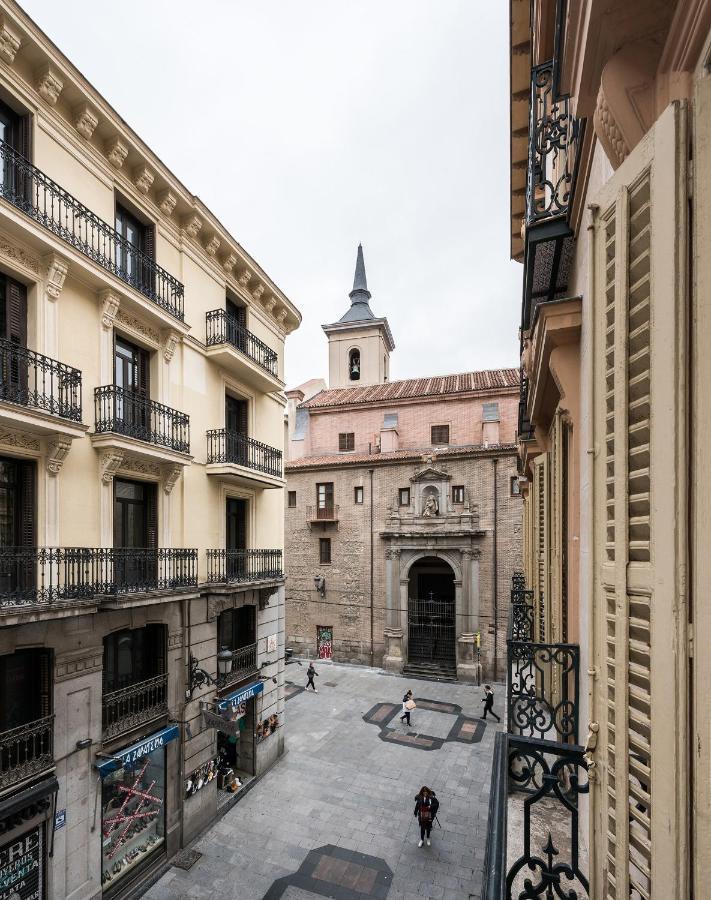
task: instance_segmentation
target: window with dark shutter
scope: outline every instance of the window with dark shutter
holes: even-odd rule
[[[146,547],[153,549],[158,547],[158,515],[157,484],[145,484],[146,510]]]
[[[356,486],[354,489],[354,500],[355,504],[363,504],[364,500],[364,488],[361,486]]]
[[[228,498],[226,505],[226,550],[246,550],[246,525],[247,501],[239,498]]]
[[[319,558],[320,564],[331,564],[331,538],[319,538]]]
[[[18,462],[19,473],[20,503],[21,515],[19,526],[20,545],[24,547],[34,547],[36,543],[36,463],[28,461]]]
[[[449,425],[433,425],[431,428],[431,443],[437,445],[445,445],[449,444]]]
[[[288,491],[288,508],[295,508],[297,504],[296,503],[296,491]]]
[[[339,433],[339,451],[354,451],[354,433]]]
[[[410,488],[403,488],[399,490],[399,506],[410,506]]]

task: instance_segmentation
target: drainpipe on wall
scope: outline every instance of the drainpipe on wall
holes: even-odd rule
[[[371,668],[374,664],[374,550],[373,535],[374,513],[373,484],[373,474],[374,470],[369,468],[370,484],[370,662]]]
[[[492,460],[493,464],[493,574],[493,600],[494,622],[494,682],[498,681],[498,552],[497,540],[498,536],[497,507],[498,498],[497,491],[497,466],[498,460],[495,456]]]

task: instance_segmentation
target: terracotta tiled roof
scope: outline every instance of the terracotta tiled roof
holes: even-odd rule
[[[286,463],[286,472],[302,469],[336,466],[372,464],[395,462],[409,460],[424,460],[431,457],[434,463],[439,459],[453,456],[480,455],[495,453],[518,453],[518,444],[489,444],[488,446],[480,445],[454,446],[434,451],[430,448],[400,450],[383,453],[343,453],[309,457],[305,457]]]
[[[518,388],[519,382],[519,370],[515,368],[508,368],[441,376],[437,376],[391,382],[382,384],[360,387],[337,388],[323,391],[301,404],[302,408],[312,409],[337,406],[440,396],[460,393],[483,392],[505,389]]]

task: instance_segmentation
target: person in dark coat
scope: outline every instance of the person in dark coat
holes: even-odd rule
[[[423,786],[415,798],[415,806],[414,815],[418,818],[418,822],[420,827],[420,838],[418,846],[422,847],[425,839],[428,847],[431,846],[430,836],[432,827],[439,808],[439,802],[434,791],[426,786]]]
[[[483,714],[480,718],[486,719],[489,712],[495,717],[498,722],[501,722],[500,718],[493,710],[494,695],[490,685],[485,685],[485,695],[482,699],[485,705]]]
[[[306,690],[310,685],[313,690],[316,694],[318,692],[315,686],[314,680],[314,676],[318,677],[318,673],[317,673],[315,668],[313,662],[311,662],[307,670],[307,681]]]

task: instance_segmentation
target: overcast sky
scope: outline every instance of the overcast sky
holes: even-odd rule
[[[287,340],[286,378],[290,386],[327,373],[326,339],[320,326],[337,320],[348,308],[358,241],[363,243],[373,312],[388,317],[396,345],[391,364],[391,379],[516,365],[522,267],[509,260],[508,4],[497,0],[122,0],[119,7],[90,0],[20,0],[27,12],[194,194],[204,201],[303,313],[302,327]]]

